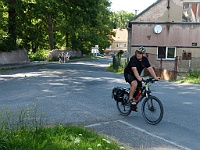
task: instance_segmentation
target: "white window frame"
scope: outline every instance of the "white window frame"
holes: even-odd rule
[[[163,58],[162,59],[163,60],[175,60],[176,54],[176,47],[165,47],[166,49],[165,57]],[[168,51],[169,48],[173,48],[174,50],[174,58],[169,58],[167,57]],[[157,60],[162,60],[160,59],[162,58],[158,58],[159,54],[158,56],[158,48],[160,47],[157,47],[157,56]],[[164,47],[164,46],[163,45],[163,47]]]

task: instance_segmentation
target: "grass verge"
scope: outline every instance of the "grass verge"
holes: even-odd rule
[[[0,146],[1,144],[0,149],[13,149],[22,150],[26,149],[37,150],[51,150],[49,149],[58,150],[63,150],[61,149],[70,150],[107,150],[105,149],[116,150],[125,149],[123,146],[119,146],[113,141],[107,139],[101,135],[98,135],[97,133],[87,130],[82,127],[78,126],[63,126],[59,125],[61,126],[57,126],[49,128],[46,127],[40,128],[36,130],[29,130],[23,129],[8,131],[5,132],[1,131]]]
[[[108,71],[113,72],[119,74],[123,74],[124,70],[125,69],[121,66],[117,66],[116,68],[113,67],[113,63],[110,63],[107,69]]]
[[[121,144],[115,140],[100,134],[88,129],[84,129],[84,127],[80,126],[55,125],[53,126],[47,125],[47,121],[44,114],[39,114],[37,108],[37,104],[32,108],[27,107],[20,109],[18,113],[15,113],[7,109],[1,109],[0,119],[0,150],[48,150],[102,150],[112,150],[129,149],[131,148],[126,148]]]
[[[178,80],[177,81],[177,82],[182,83],[189,83],[196,84],[200,84],[200,70],[195,69],[195,70],[188,71],[190,72],[185,76]]]

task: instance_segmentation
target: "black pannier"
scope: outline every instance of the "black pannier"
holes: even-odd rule
[[[112,91],[112,96],[115,100],[116,101],[122,101],[123,100],[124,92],[124,88],[118,87],[114,87]]]

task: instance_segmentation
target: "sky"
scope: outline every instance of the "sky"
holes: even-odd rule
[[[111,10],[114,11],[118,11],[123,10],[129,12],[133,12],[134,14],[136,9],[137,10],[137,14],[139,13],[148,7],[152,4],[158,0],[110,0],[111,4],[112,2],[111,6]]]

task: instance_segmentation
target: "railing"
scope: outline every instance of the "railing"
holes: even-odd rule
[[[150,62],[152,66],[152,67],[156,68],[158,74],[170,80],[172,79],[176,79],[179,74],[187,73],[191,70],[200,70],[200,58],[195,57],[191,57],[191,59],[190,60],[186,60],[182,59],[182,56],[178,56],[173,60],[169,60],[157,59],[157,55],[148,53],[146,55]],[[167,76],[169,77],[166,77]]]

